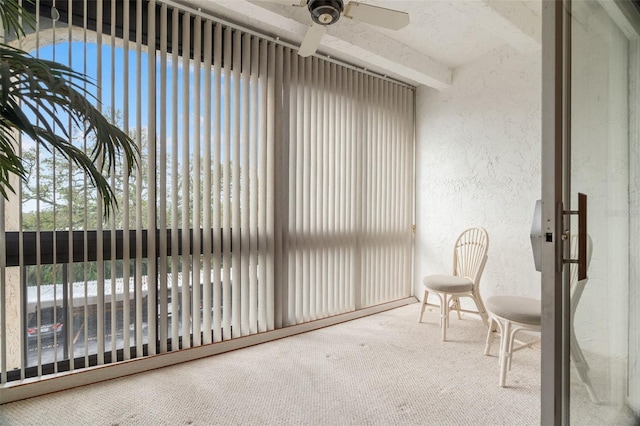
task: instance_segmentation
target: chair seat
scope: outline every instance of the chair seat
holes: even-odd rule
[[[485,306],[488,311],[500,317],[508,320],[531,325],[541,325],[541,301],[536,299],[516,296],[494,296],[485,300]]]
[[[458,293],[472,291],[473,287],[473,283],[470,279],[462,277],[445,275],[432,275],[424,278],[424,286],[430,290],[453,293]]]

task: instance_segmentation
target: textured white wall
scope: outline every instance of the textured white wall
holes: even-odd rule
[[[522,55],[509,47],[503,47],[470,64],[455,70],[452,87],[442,92],[421,88],[417,92],[416,186],[416,253],[414,288],[416,296],[421,299],[423,294],[422,279],[427,274],[450,273],[452,266],[452,247],[459,233],[468,227],[483,226],[488,230],[490,240],[489,257],[480,285],[483,299],[495,294],[515,294],[533,297],[540,297],[540,274],[535,271],[529,236],[535,201],[540,198],[541,122],[541,51]]]

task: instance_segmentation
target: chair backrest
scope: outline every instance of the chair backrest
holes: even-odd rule
[[[572,320],[588,279],[578,280],[578,265],[572,263],[570,266],[570,292],[571,314]],[[572,259],[578,259],[578,247],[579,235],[575,234],[571,238],[570,254]],[[593,246],[591,237],[587,233],[587,272],[589,268],[592,255]]]
[[[467,229],[462,232],[455,244],[453,258],[453,275],[464,277],[471,279],[474,285],[474,291],[478,292],[478,287],[480,279],[486,263],[489,244],[489,239],[487,231],[481,227]]]

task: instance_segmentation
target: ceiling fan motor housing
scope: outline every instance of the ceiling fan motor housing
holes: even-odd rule
[[[310,0],[308,3],[308,8],[311,14],[312,19],[315,23],[326,26],[337,22],[344,8],[343,1],[341,0]]]

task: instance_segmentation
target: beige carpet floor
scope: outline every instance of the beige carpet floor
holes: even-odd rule
[[[485,328],[479,320],[471,316],[451,320],[448,343],[439,340],[438,315],[435,311],[428,312],[422,324],[417,323],[419,303],[335,326],[192,362],[0,406],[0,425],[294,425],[502,425],[539,425],[540,352],[526,349],[515,354],[506,389],[498,387],[498,364],[495,347],[492,356],[483,356]],[[592,417],[590,405],[585,403],[583,423],[602,424],[601,419]]]

